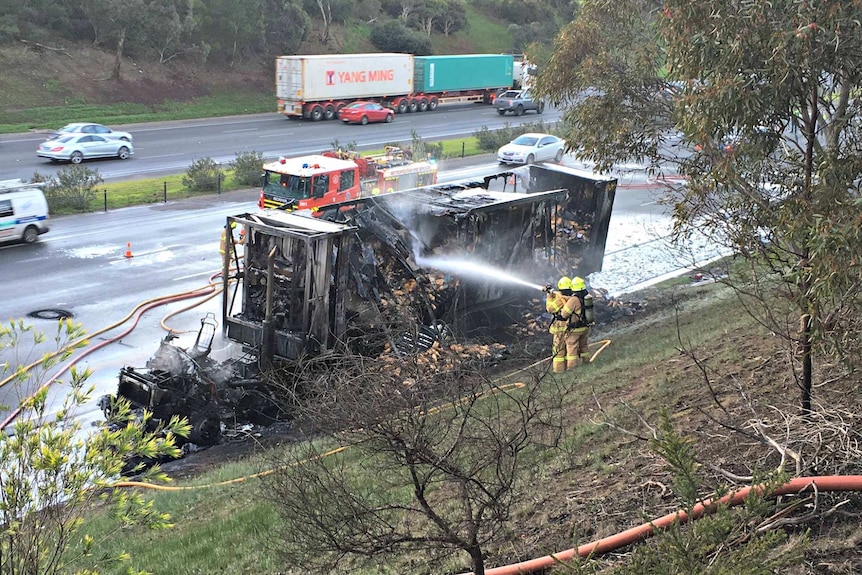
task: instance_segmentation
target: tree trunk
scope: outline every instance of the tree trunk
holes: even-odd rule
[[[484,557],[480,545],[474,543],[468,550],[472,563],[473,575],[484,575]]]
[[[802,414],[806,417],[811,414],[812,367],[811,336],[812,317],[809,313],[802,317],[802,331],[800,339],[800,343],[802,356],[802,376],[801,387],[802,395],[801,400]]]
[[[114,65],[111,78],[118,81],[122,80],[121,73],[121,68],[126,30],[123,28],[119,31],[116,48]]]
[[[323,22],[323,28],[320,35],[320,41],[324,44],[328,43],[330,31],[330,25],[332,17],[331,12],[331,5],[328,0],[317,0],[317,3],[320,9]]]

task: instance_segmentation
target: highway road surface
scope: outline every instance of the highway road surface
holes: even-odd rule
[[[484,126],[493,129],[525,123],[559,121],[561,113],[550,108],[541,115],[529,114],[519,117],[500,117],[492,106],[472,105],[441,106],[433,112],[398,115],[390,124],[346,125],[338,121],[318,122],[291,120],[276,113],[233,117],[130,125],[110,125],[111,128],[130,132],[133,137],[134,155],[127,161],[112,159],[87,161],[87,166],[98,171],[106,181],[148,177],[184,172],[194,160],[209,157],[220,163],[230,162],[240,152],[258,152],[267,158],[315,153],[341,145],[356,144],[358,150],[382,148],[386,144],[409,143],[414,132],[428,142],[469,136]],[[47,133],[0,134],[0,179],[32,178],[34,172],[54,174],[65,166],[36,156],[37,146],[46,139]]]

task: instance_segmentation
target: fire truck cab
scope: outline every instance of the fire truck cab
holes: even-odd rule
[[[383,156],[361,157],[357,154],[327,152],[319,155],[312,155],[295,158],[280,158],[276,162],[264,163],[259,207],[285,210],[312,209],[369,196],[431,185],[437,183],[437,164],[433,161],[423,161],[415,162],[391,153]]]
[[[313,209],[317,207],[358,198],[360,191],[359,169],[356,162],[318,155],[310,155],[297,158],[280,158],[276,161],[264,164],[259,208],[275,208],[290,211],[298,209]]]

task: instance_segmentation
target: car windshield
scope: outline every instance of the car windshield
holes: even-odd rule
[[[352,103],[345,107],[348,109],[358,109],[362,108],[364,104],[360,103]]]
[[[63,127],[58,130],[60,132],[75,132],[79,130],[80,126],[74,124],[70,124]]]
[[[522,135],[512,141],[512,144],[516,145],[532,147],[536,145],[538,138],[535,137]]]
[[[65,136],[61,136],[54,139],[54,141],[62,143],[69,143],[69,142],[74,140],[77,136],[71,135],[67,135]]]

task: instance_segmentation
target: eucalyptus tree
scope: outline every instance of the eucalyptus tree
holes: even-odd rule
[[[859,95],[862,81],[862,2],[845,0],[756,2],[680,0],[591,0],[582,4],[578,17],[558,35],[555,52],[539,76],[538,91],[566,108],[567,141],[577,143],[579,154],[605,169],[625,159],[645,162],[654,173],[670,168],[687,177],[685,185],[669,186],[668,200],[674,205],[675,233],[681,241],[696,230],[730,246],[750,265],[730,278],[742,304],[790,344],[803,412],[810,412],[814,353],[832,354],[851,365],[859,361],[862,245],[859,184],[862,160],[858,152],[862,126]]]

